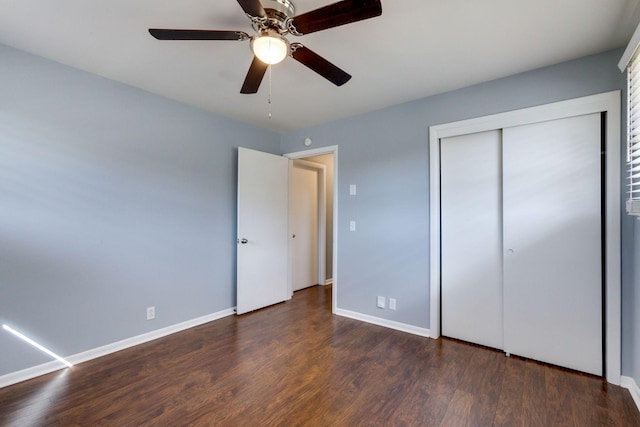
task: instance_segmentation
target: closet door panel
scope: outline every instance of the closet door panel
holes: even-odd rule
[[[442,335],[501,349],[503,344],[502,309],[502,245],[500,165],[501,131],[493,131],[441,139],[441,162],[441,270]]]
[[[510,128],[503,130],[503,160],[504,306],[504,350],[510,353],[602,376],[602,271],[601,174],[600,155],[601,147],[600,114],[593,114]]]

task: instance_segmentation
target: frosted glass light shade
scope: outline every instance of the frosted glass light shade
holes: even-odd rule
[[[267,64],[276,64],[282,61],[288,54],[289,49],[287,41],[275,32],[268,32],[252,39],[251,44],[251,48],[254,54],[258,59]]]

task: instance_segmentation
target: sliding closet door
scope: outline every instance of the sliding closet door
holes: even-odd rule
[[[601,147],[601,119],[599,113],[510,128],[503,130],[504,278],[504,350],[510,353],[602,376],[602,272],[601,177],[600,155]]]
[[[501,162],[501,132],[497,130],[486,132],[442,139],[440,148],[441,160],[441,234],[442,238],[441,259],[442,335],[501,349],[503,345],[502,290],[502,273]]]

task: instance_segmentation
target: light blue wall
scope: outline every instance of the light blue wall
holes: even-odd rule
[[[627,217],[623,226],[623,249],[629,248],[631,250],[625,251],[625,258],[627,270],[623,271],[624,275],[623,279],[628,284],[627,291],[623,296],[623,351],[623,363],[623,374],[634,378],[637,385],[640,386],[640,219],[633,220]]]
[[[14,326],[62,355],[70,355],[150,331],[235,306],[236,162],[238,145],[278,153],[280,135],[221,117],[0,45],[0,322]],[[0,376],[51,360],[0,329]],[[156,306],[156,319],[148,322],[145,317],[145,307]]]
[[[629,326],[628,335],[624,337],[628,348],[630,349],[625,352],[626,359],[622,361],[628,360],[629,367],[627,371],[627,364],[624,365],[624,372],[634,378],[637,385],[640,386],[640,225],[639,220],[634,220],[634,243],[632,255],[633,259],[632,263],[634,271],[633,281],[629,288],[629,297],[632,301],[631,307],[624,314],[623,319]]]
[[[343,120],[283,134],[281,148],[284,153],[304,150],[303,142],[306,137],[312,137],[315,147],[339,144],[338,170],[339,180],[338,257],[338,308],[397,321],[429,329],[429,181],[428,126],[440,124],[625,88],[624,76],[616,67],[622,51],[616,50],[430,97]],[[625,238],[623,250],[623,301],[623,373],[634,376],[640,385],[640,267],[633,271],[633,259],[640,266],[638,250],[633,249],[633,238]],[[396,298],[398,302],[398,311],[376,309],[376,294]],[[632,222],[625,216],[622,233],[628,236],[633,233]],[[348,196],[349,184],[357,184],[358,196]],[[357,220],[357,232],[349,232],[349,220]],[[640,247],[640,238],[636,230],[635,245]]]
[[[283,153],[304,150],[303,139],[311,135],[315,147],[339,144],[339,308],[394,320],[424,328],[429,328],[428,126],[624,88],[624,79],[616,67],[621,50],[589,57],[384,109],[352,118],[281,135],[224,118],[0,45],[0,322],[13,324],[65,356],[234,306],[236,146]],[[640,382],[640,266],[640,223],[623,217],[623,373]],[[0,330],[0,375],[49,361]],[[376,294],[398,299],[398,311],[375,309]],[[155,305],[158,317],[150,323],[144,319],[144,308]],[[348,196],[348,184],[358,184],[358,196]],[[357,220],[357,233],[348,233],[348,220]]]

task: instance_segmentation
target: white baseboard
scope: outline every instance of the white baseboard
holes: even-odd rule
[[[235,307],[180,323],[156,330],[83,352],[64,358],[74,365],[94,359],[141,344],[209,322],[235,314]],[[57,361],[52,361],[22,370],[0,376],[0,388],[21,382],[65,368],[65,365]]]
[[[0,376],[0,388],[1,388],[27,380],[59,370],[66,368],[62,362],[55,361],[45,363],[22,370]]]
[[[640,389],[638,385],[632,377],[622,376],[621,379],[621,386],[628,389],[639,411],[640,411]]]
[[[355,312],[337,308],[335,312],[336,315],[338,315],[385,327],[425,337],[430,337],[430,330],[403,323]]]
[[[325,285],[332,285],[333,281],[333,279],[331,278],[325,280]]]

